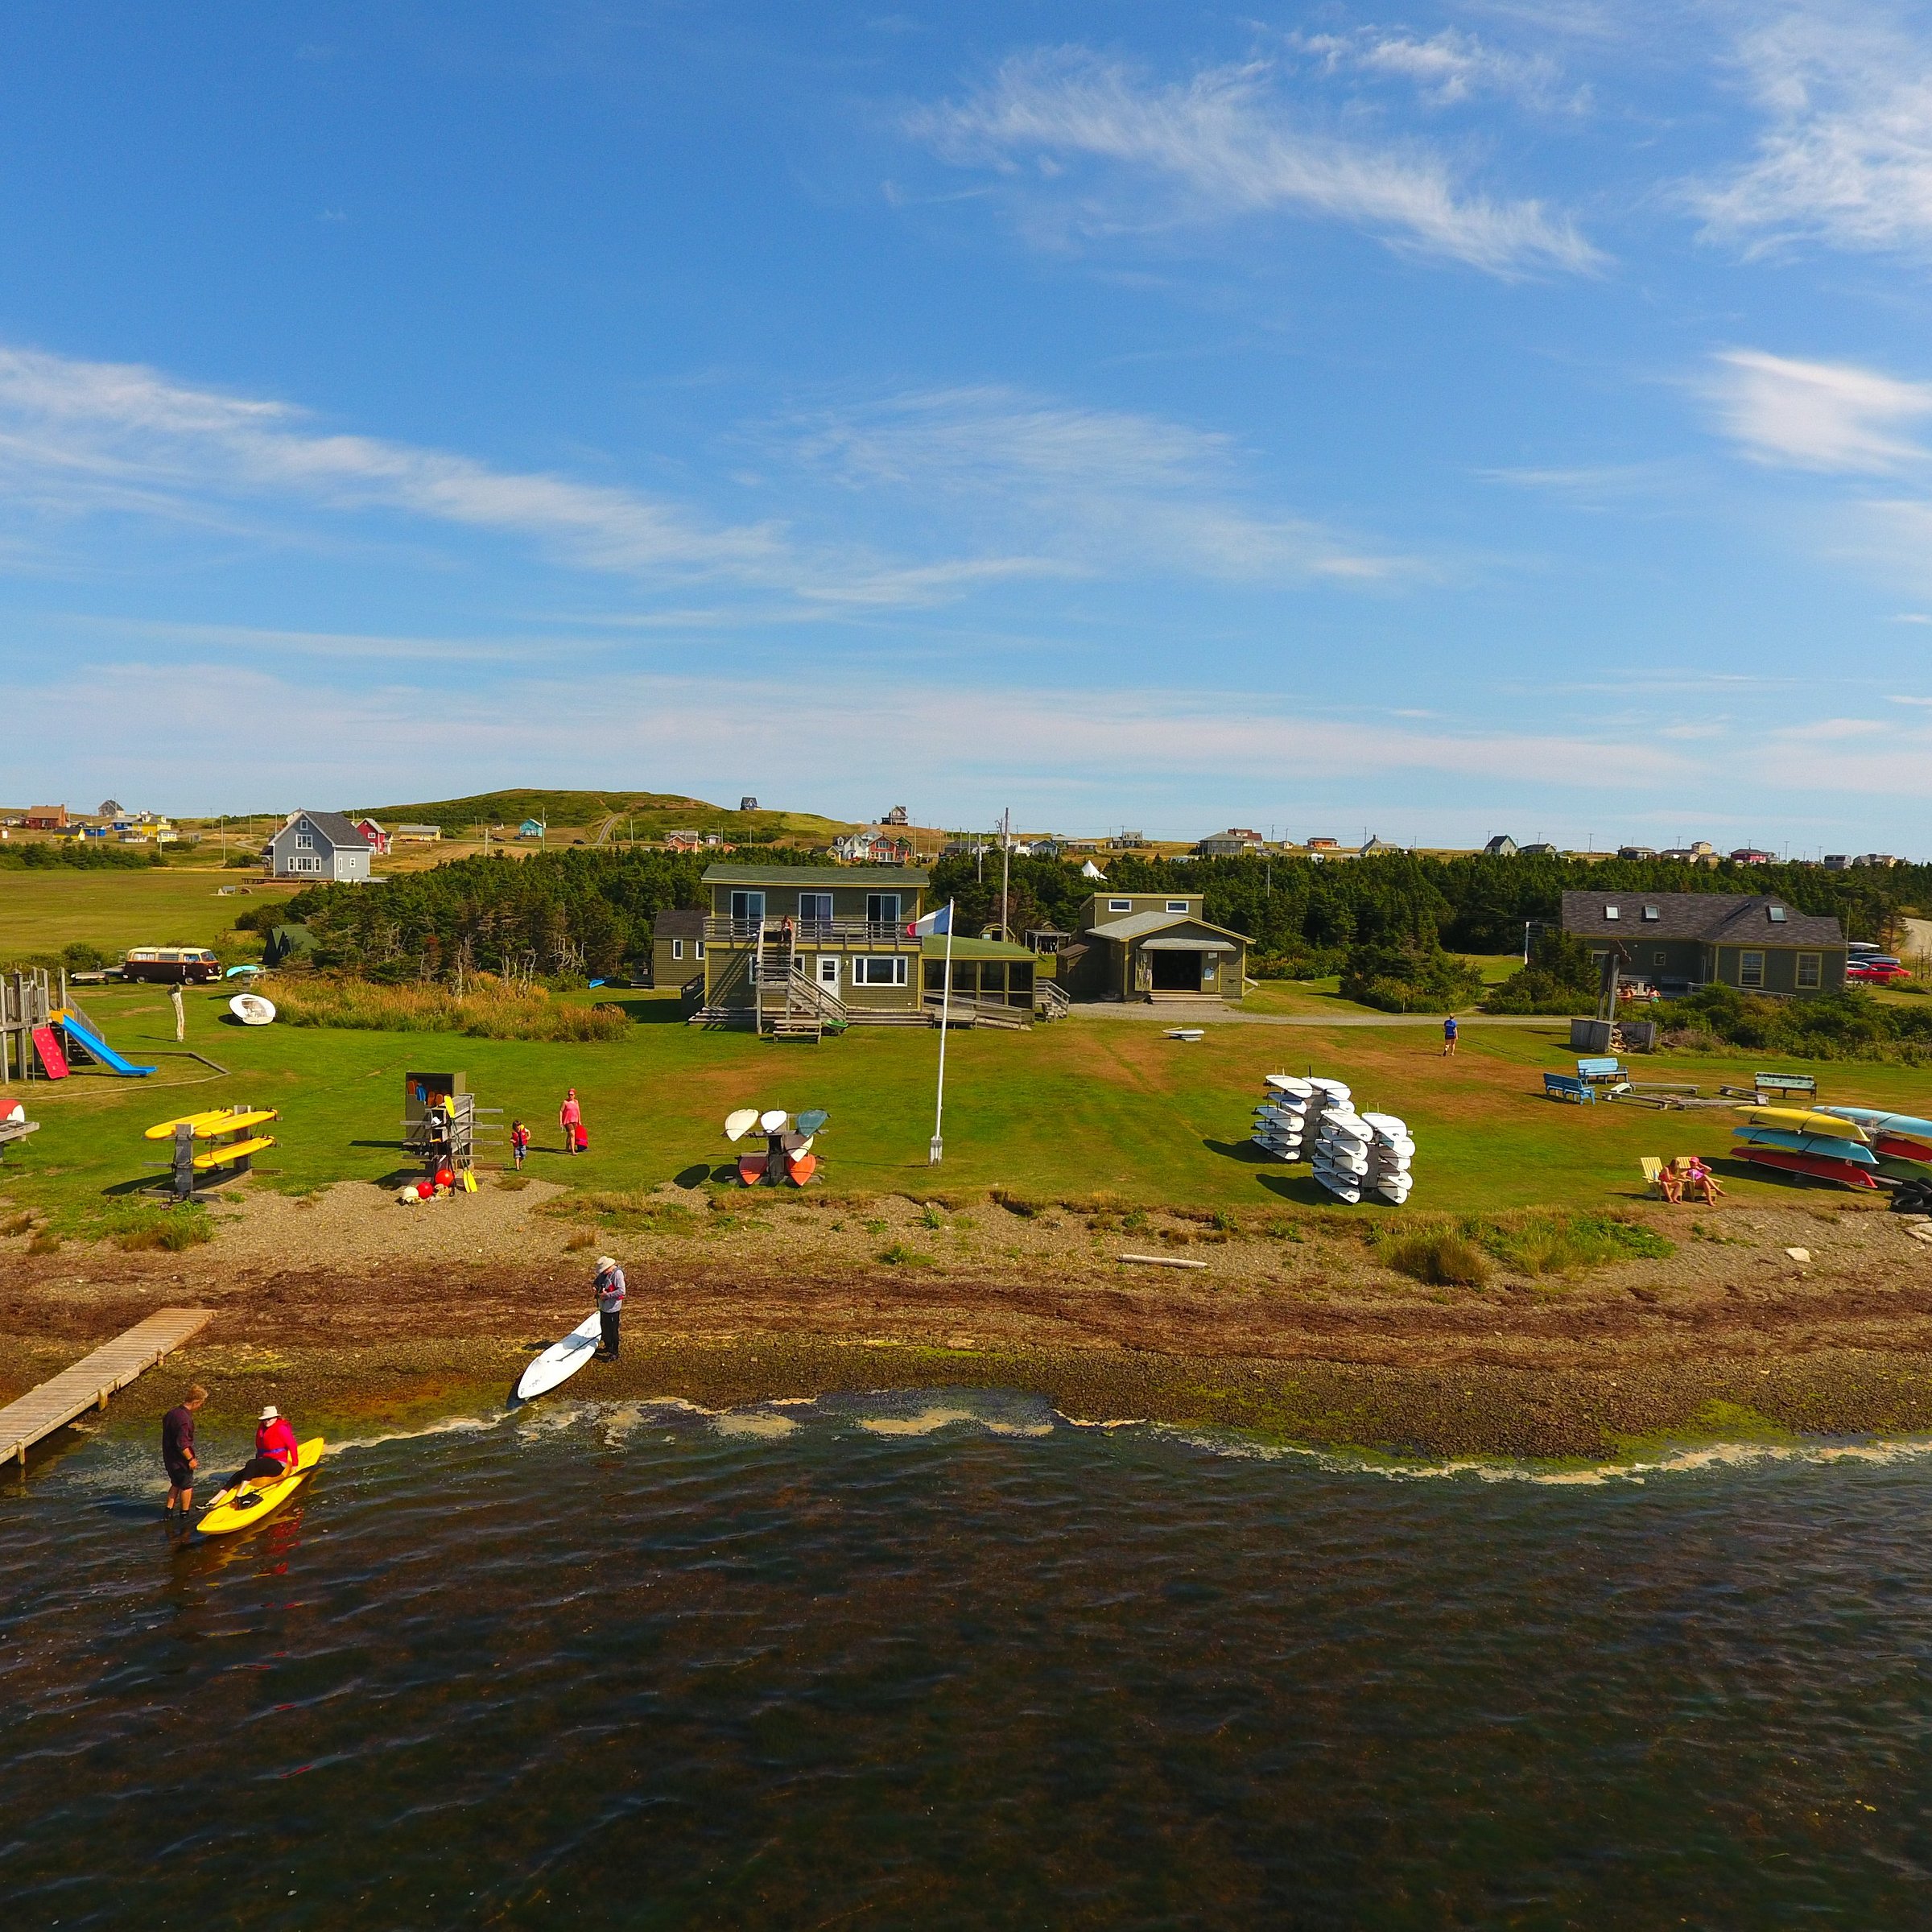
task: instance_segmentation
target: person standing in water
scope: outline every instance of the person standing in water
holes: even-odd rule
[[[623,1269],[614,1258],[605,1254],[597,1257],[597,1273],[593,1282],[593,1291],[601,1317],[601,1339],[598,1353],[614,1362],[619,1353],[621,1316],[627,1291]]]
[[[171,1513],[178,1506],[185,1518],[192,1506],[192,1493],[199,1463],[195,1446],[195,1414],[207,1399],[207,1390],[198,1384],[190,1388],[182,1402],[166,1413],[162,1421],[162,1457],[170,1484],[163,1513]]]
[[[559,1119],[564,1132],[566,1153],[574,1155],[578,1150],[579,1133],[582,1125],[582,1110],[573,1086],[568,1092],[566,1098],[559,1110]]]

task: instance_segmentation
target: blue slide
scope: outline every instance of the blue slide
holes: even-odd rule
[[[114,1050],[90,1029],[70,1013],[57,1012],[52,1018],[67,1037],[99,1063],[119,1075],[145,1076],[156,1071],[155,1067],[135,1065]]]

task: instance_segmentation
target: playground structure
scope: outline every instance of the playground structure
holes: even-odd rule
[[[69,995],[64,972],[57,1002],[46,969],[14,972],[0,980],[0,1084],[40,1077],[56,1080],[68,1078],[76,1063],[95,1065],[119,1076],[142,1077],[157,1071],[153,1066],[135,1064],[111,1047]]]
[[[503,1133],[501,1125],[478,1122],[478,1114],[502,1114],[502,1108],[479,1108],[468,1088],[465,1072],[406,1072],[404,1128],[406,1148],[423,1166],[423,1179],[431,1188],[473,1192],[476,1186],[473,1171],[477,1137]]]
[[[237,1105],[164,1121],[145,1130],[147,1139],[171,1141],[171,1158],[156,1164],[168,1170],[168,1188],[176,1203],[192,1199],[200,1193],[251,1172],[254,1156],[276,1145],[275,1139],[257,1130],[279,1118],[278,1111]]]

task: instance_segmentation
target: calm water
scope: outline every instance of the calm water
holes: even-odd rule
[[[0,1492],[0,1641],[8,1702],[0,1790],[0,1916],[10,1932],[47,1926],[818,1927],[1923,1926],[1932,1914],[1928,1647],[1932,1642],[1932,1460],[1722,1468],[1591,1487],[1376,1476],[1131,1430],[1081,1430],[1021,1399],[919,1394],[712,1419],[673,1409],[555,1406],[522,1420],[350,1447],[328,1463],[299,1509],[226,1546],[169,1547],[147,1442],[107,1431]]]

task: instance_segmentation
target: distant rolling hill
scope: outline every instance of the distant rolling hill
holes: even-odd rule
[[[758,839],[823,844],[852,826],[814,815],[766,810],[744,813],[675,794],[507,790],[455,799],[385,805],[369,809],[369,814],[391,829],[398,823],[436,824],[449,837],[477,836],[484,826],[514,829],[526,819],[540,819],[555,832],[570,831],[592,835],[614,815],[623,821],[613,828],[613,836],[658,839],[671,830],[683,828],[718,832],[735,841]]]

